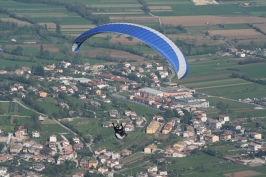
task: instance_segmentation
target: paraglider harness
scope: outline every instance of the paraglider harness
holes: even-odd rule
[[[121,123],[119,127],[119,125],[118,123],[115,127],[114,123],[112,123],[115,131],[115,134],[116,138],[121,139],[122,139],[128,135],[125,131],[124,127]]]

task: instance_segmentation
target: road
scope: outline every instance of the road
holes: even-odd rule
[[[171,70],[171,75],[169,77],[169,82],[172,82],[172,79],[175,77],[176,73],[171,66],[167,67]]]
[[[147,13],[150,15],[158,19],[158,21],[161,27],[161,22],[160,17],[154,15],[150,13]]]
[[[247,104],[253,105],[259,107],[264,107],[262,105],[254,104],[256,103],[243,102],[241,101],[228,98],[217,96],[208,95],[203,93],[200,94],[203,94],[209,97],[218,98],[231,101],[242,103]]]
[[[53,118],[51,119],[54,121],[59,125],[64,128],[69,132],[70,132],[76,136],[78,136],[78,134],[73,131],[69,128],[64,125],[59,121]],[[45,117],[49,117],[48,116],[35,110],[29,108],[24,105],[15,99],[14,98],[14,102],[18,103],[20,105],[26,109],[30,110],[41,115]],[[92,153],[94,152],[92,150],[89,144],[89,148]],[[80,138],[84,143],[84,140],[81,136]],[[96,118],[96,115],[95,116]]]
[[[53,120],[58,124],[73,134],[77,136],[77,133],[76,133],[67,127],[57,120],[53,118],[51,119]]]
[[[145,106],[146,107],[154,110],[157,111],[161,112],[162,111],[155,108],[149,106],[143,103],[138,102],[134,101],[132,101],[128,99],[124,96],[119,95],[119,91],[118,93],[113,93],[112,96],[116,98],[126,100],[126,101],[141,105],[141,106]]]
[[[24,108],[32,111],[43,116],[48,117],[48,116],[33,109],[29,108],[18,101],[14,98],[13,101],[14,102],[18,104]]]
[[[24,108],[32,111],[45,117],[49,117],[48,116],[33,109],[29,108],[21,103],[15,99],[13,99],[13,102],[15,102]],[[73,134],[77,136],[77,134],[73,131],[67,127],[57,120],[53,118],[52,120],[54,120],[57,124],[61,126]]]
[[[1,153],[5,153],[7,150],[7,146],[10,142],[13,135],[13,133],[8,133],[8,135],[5,146],[4,147],[1,152]]]
[[[64,133],[60,133],[60,135],[64,140],[68,140],[67,139],[63,134]]]
[[[160,127],[156,130],[155,135],[156,136],[158,136],[162,130],[163,126],[164,128],[165,123],[160,123]]]

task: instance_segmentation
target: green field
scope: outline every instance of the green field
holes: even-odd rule
[[[153,138],[151,137],[153,136],[148,135],[143,132],[141,128],[136,127],[134,131],[130,132],[128,132],[129,136],[124,139],[123,142],[116,140],[114,134],[113,136],[114,131],[113,128],[103,128],[101,124],[104,121],[102,121],[98,119],[89,119],[84,118],[83,121],[83,125],[82,123],[82,119],[80,118],[75,120],[67,123],[74,125],[75,128],[84,135],[90,134],[94,138],[98,136],[98,135],[102,135],[103,139],[102,141],[95,142],[93,146],[92,147],[93,149],[97,149],[101,147],[105,147],[109,150],[121,150],[125,148],[129,148],[132,144],[138,144],[147,143],[149,139]]]

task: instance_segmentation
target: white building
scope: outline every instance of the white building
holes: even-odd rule
[[[142,93],[146,93],[150,95],[152,97],[163,97],[165,93],[165,92],[158,90],[146,87],[144,88],[143,88],[139,90],[141,94]]]
[[[52,142],[57,142],[57,140],[56,135],[52,134],[49,139],[51,143]]]
[[[248,151],[257,151],[262,147],[260,146],[262,145],[258,144],[252,142],[248,144]]]
[[[229,122],[230,120],[229,116],[221,115],[219,117],[219,121],[222,122],[223,125],[225,122]]]
[[[35,138],[39,138],[40,136],[40,132],[38,131],[33,131],[32,133],[32,137]]]
[[[222,123],[218,121],[213,120],[209,119],[211,120],[208,120],[209,127],[213,129],[220,129],[222,127]]]

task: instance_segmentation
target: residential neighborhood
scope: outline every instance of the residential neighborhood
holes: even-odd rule
[[[148,0],[127,1],[121,0],[94,1],[74,0],[0,0],[0,169],[0,177],[193,177],[239,177],[266,176],[266,77],[265,73],[266,63],[266,4],[263,0],[259,1],[199,0],[166,1]]]

